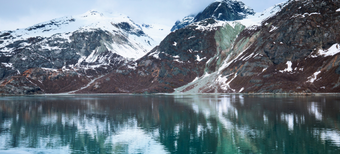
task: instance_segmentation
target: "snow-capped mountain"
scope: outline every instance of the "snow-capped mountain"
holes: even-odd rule
[[[173,27],[172,27],[171,31],[175,31],[176,30],[184,27],[194,22],[198,22],[204,20],[208,18],[212,18],[216,20],[225,21],[231,21],[240,20],[245,18],[250,15],[254,15],[255,14],[254,10],[245,5],[243,2],[236,0],[218,0],[212,3],[201,12],[200,12],[196,15],[192,15],[184,17],[181,21],[177,21]]]
[[[129,52],[115,50],[118,54],[128,58],[139,58],[158,44],[159,44],[160,40],[153,40],[151,35],[157,33],[161,33],[158,31],[163,31],[159,29],[152,33],[151,31],[155,31],[152,25],[142,26],[135,23],[127,16],[123,15],[119,15],[107,13],[107,14],[100,13],[96,11],[90,11],[86,13],[78,16],[72,17],[65,17],[38,24],[24,29],[20,29],[13,31],[7,31],[1,32],[1,37],[3,42],[0,45],[0,51],[5,52],[11,52],[14,48],[7,47],[17,41],[26,39],[34,37],[41,37],[45,38],[54,37],[63,39],[68,40],[72,33],[76,31],[79,32],[87,32],[94,31],[98,29],[105,31],[112,32],[110,33],[116,32],[128,36],[129,41],[135,45],[130,47],[137,49],[135,53],[127,53]],[[31,44],[27,44],[20,46],[23,47],[28,46]],[[168,33],[164,30],[163,37]],[[147,34],[143,31],[146,31],[151,33]],[[115,45],[111,45],[112,48]]]
[[[211,4],[201,12],[197,14],[194,20],[194,22],[200,21],[211,17],[217,20],[228,21],[238,20],[243,19],[247,16],[249,15],[253,15],[255,13],[252,9],[247,6],[242,2],[237,0],[217,0],[217,1]]]
[[[153,25],[139,25],[135,23],[128,17],[124,15],[106,14],[100,13],[96,11],[90,11],[82,15],[71,17],[65,17],[34,25],[25,29],[19,29],[12,31],[4,31],[0,33],[0,55],[1,63],[0,80],[15,73],[19,74],[30,68],[35,68],[39,67],[56,69],[65,68],[85,68],[98,67],[104,65],[108,66],[119,61],[131,60],[140,58],[157,45],[158,45],[162,35],[165,36],[167,32],[159,27],[153,28]],[[156,39],[151,38],[154,34]],[[146,30],[149,34],[145,33]]]
[[[21,75],[26,71],[30,69],[43,69],[40,71],[49,71],[56,72],[60,69],[70,71],[72,71],[77,74],[81,74],[89,80],[120,66],[140,58],[157,45],[160,41],[168,32],[159,25],[136,24],[127,16],[119,14],[119,15],[108,13],[104,14],[96,11],[90,11],[81,15],[56,19],[42,23],[23,29],[19,29],[12,31],[6,31],[0,32],[0,81],[14,75]]]
[[[183,19],[179,21],[180,20],[176,21],[175,25],[171,28],[171,31],[175,31],[175,30],[183,28],[192,23],[193,23],[196,15],[190,15],[183,18]]]
[[[58,93],[62,92],[83,93],[144,93],[153,92],[204,93],[254,93],[311,92],[340,92],[340,61],[338,57],[340,53],[340,28],[340,2],[328,0],[314,0],[290,1],[276,5],[260,13],[253,13],[244,5],[235,5],[242,2],[225,0],[218,2],[222,6],[211,7],[211,5],[201,12],[200,17],[210,14],[198,21],[198,14],[194,17],[186,17],[183,21],[189,25],[177,23],[177,29],[169,34],[157,46],[140,58],[132,61],[122,55],[116,54],[106,47],[107,41],[118,42],[117,47],[121,44],[131,46],[129,39],[139,35],[143,38],[149,38],[146,34],[139,31],[138,27],[149,27],[145,25],[135,27],[133,23],[127,25],[123,22],[111,24],[118,29],[112,33],[103,30],[95,31],[90,30],[75,32],[68,38],[74,43],[66,44],[47,43],[50,47],[67,48],[73,47],[87,56],[83,57],[78,55],[79,52],[67,52],[60,54],[45,55],[41,51],[38,55],[30,53],[30,62],[41,64],[30,68],[16,76],[6,78],[0,84],[0,93]],[[12,58],[1,57],[5,62],[1,65],[8,72],[18,65],[30,65],[30,63],[11,63],[11,60],[25,59],[26,54]],[[246,13],[233,14],[232,20],[225,20],[217,17],[227,16],[229,12],[225,11],[217,16],[214,12],[218,8],[224,8],[221,10],[234,10],[245,9]],[[36,37],[27,39],[31,48],[39,48],[38,43],[47,38]],[[2,54],[9,53],[24,53],[27,49],[8,50],[14,45],[7,45]],[[44,65],[51,63],[48,68],[58,66],[63,67],[59,70],[47,69]],[[0,37],[8,39],[11,35],[3,34]],[[103,57],[96,60],[91,57]],[[75,57],[72,61],[66,58]],[[58,65],[59,61],[66,62]],[[50,38],[60,34],[53,34]],[[225,3],[227,7],[222,7]]]
[[[237,22],[241,23],[249,27],[244,29],[234,41],[231,46],[227,46],[217,58],[210,59],[210,61],[218,61],[222,56],[224,60],[219,64],[215,71],[205,72],[205,74],[197,78],[192,82],[175,90],[178,92],[195,93],[210,92],[235,93],[243,92],[254,93],[292,93],[297,92],[301,93],[318,92],[340,92],[339,81],[340,77],[339,72],[340,62],[338,58],[340,51],[339,44],[340,40],[339,36],[340,32],[338,28],[340,25],[339,21],[340,17],[339,9],[340,5],[339,1],[290,1],[279,4],[269,9],[264,12]],[[262,19],[260,23],[258,19]]]

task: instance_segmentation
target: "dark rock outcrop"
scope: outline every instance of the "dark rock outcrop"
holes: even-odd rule
[[[171,29],[172,32],[178,29],[179,29],[183,28],[192,23],[193,23],[193,21],[196,15],[191,15],[184,17],[180,22],[179,20],[175,22],[175,24]]]
[[[237,92],[260,93],[292,93],[296,92],[300,93],[317,92],[339,92],[340,77],[337,73],[339,66],[339,60],[338,55],[340,52],[339,46],[340,40],[338,27],[340,26],[340,12],[338,10],[340,6],[340,2],[328,0],[324,1],[319,0],[309,1],[291,1],[285,5],[283,9],[274,16],[262,22],[261,26],[250,29],[245,29],[239,36],[234,43],[232,51],[235,56],[230,56],[229,60],[225,61],[225,66],[220,68],[220,72],[216,73],[214,77],[212,77],[215,82],[210,83],[204,87],[196,84],[191,84],[181,88],[180,91],[211,92]],[[197,87],[202,87],[198,91]],[[201,81],[205,81],[202,77]]]
[[[226,21],[231,21],[244,19],[247,15],[254,15],[255,13],[252,9],[248,8],[243,2],[239,1],[225,0],[223,0],[219,2],[215,2],[211,4],[201,12],[197,14],[195,18],[194,17],[194,22],[201,21],[208,18],[213,18],[217,20]]]
[[[244,3],[240,1],[226,0],[220,0],[222,1],[217,1],[212,3],[201,12],[196,15],[192,15],[184,17],[181,21],[176,21],[175,25],[172,27],[171,31],[175,31],[176,30],[184,27],[192,23],[201,21],[210,18],[212,18],[216,20],[225,21],[232,21],[239,20],[243,19],[249,15],[253,15],[255,14],[254,10],[247,7]]]

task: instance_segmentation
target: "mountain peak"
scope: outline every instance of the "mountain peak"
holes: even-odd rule
[[[196,16],[194,20],[195,22],[203,20],[211,17],[217,20],[227,21],[231,21],[244,19],[247,15],[254,15],[255,13],[253,9],[251,9],[242,2],[241,1],[233,0],[220,0],[211,4]]]
[[[100,11],[95,10],[91,10],[87,12],[83,15],[83,17],[92,16],[103,16],[103,13],[98,12]]]
[[[241,20],[245,18],[249,15],[253,15],[255,14],[254,10],[245,5],[243,2],[235,0],[216,0],[216,1],[212,3],[208,6],[201,12],[196,15],[193,15],[187,16],[183,19],[181,21],[177,21],[173,27],[172,27],[171,31],[175,31],[176,30],[184,27],[194,22],[198,22],[209,18],[212,18],[216,20],[225,21],[230,21]]]

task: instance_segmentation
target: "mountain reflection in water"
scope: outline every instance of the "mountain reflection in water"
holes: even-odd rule
[[[301,153],[340,153],[340,96],[305,96],[253,95],[178,95],[172,96],[158,95],[70,95],[68,96],[44,96],[22,97],[0,97],[0,153]]]

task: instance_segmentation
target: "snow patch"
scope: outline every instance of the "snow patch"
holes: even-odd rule
[[[196,55],[196,61],[200,62],[205,59],[206,59],[206,57],[200,58],[200,56],[198,55]]]
[[[12,68],[13,66],[13,64],[11,63],[1,63],[2,65],[8,68]]]
[[[313,58],[317,58],[319,56],[315,55],[310,55],[309,57]]]
[[[236,92],[236,90],[231,88],[230,85],[231,82],[237,77],[237,73],[235,73],[233,78],[232,79],[228,81],[228,77],[231,75],[225,76],[227,77],[222,77],[222,75],[218,76],[219,77],[215,80],[219,83],[220,83],[221,87],[221,89],[226,91],[230,89],[231,90],[234,92]],[[226,83],[224,82],[229,81]]]
[[[27,59],[27,56],[24,56],[24,57],[20,59],[24,61]]]
[[[177,42],[175,42],[174,41],[173,46],[177,46]]]
[[[173,60],[179,63],[184,63],[184,61],[180,61],[179,59],[175,59]]]
[[[191,36],[187,39],[189,40],[193,38],[195,38],[195,36]]]
[[[12,53],[14,50],[14,48],[10,48],[4,47],[4,48],[0,50],[2,52]],[[4,42],[3,44],[5,44]],[[9,43],[8,42],[8,44],[9,44]]]
[[[340,8],[336,10],[336,12],[340,12]]]
[[[220,3],[216,8],[214,11],[215,13],[217,11],[220,6],[221,8],[222,3]]]
[[[316,12],[311,13],[297,14],[294,15],[290,18],[298,18],[296,17],[304,18],[308,16],[315,15],[320,15],[320,13]]]
[[[329,56],[333,56],[339,53],[340,53],[340,46],[337,42],[336,44],[333,44],[329,49],[325,50],[320,49],[318,52],[318,54],[323,56],[325,57]]]
[[[247,29],[255,29],[258,27],[256,26],[261,26],[262,21],[268,19],[273,16],[278,12],[284,7],[290,3],[289,1],[287,2],[285,2],[277,4],[276,5],[269,8],[262,12],[257,13],[254,15],[248,15],[245,19],[239,20],[236,21],[239,22],[247,27]]]
[[[292,72],[293,71],[292,66],[292,62],[291,61],[287,61],[286,65],[287,63],[287,68],[283,70],[279,71],[280,72],[282,73],[287,72]]]
[[[252,53],[246,57],[241,59],[241,60],[246,61],[250,59],[254,54],[255,53]]]
[[[239,93],[243,92],[244,88],[243,86],[239,91]]]
[[[86,59],[86,56],[81,56],[78,60],[77,64],[76,65],[76,66],[80,66],[82,62]]]
[[[43,49],[51,51],[52,50],[61,50],[65,48],[61,48],[57,46],[52,47],[47,44],[43,46],[41,46],[42,48]]]
[[[177,58],[177,59],[181,57],[178,55],[174,56],[173,57],[173,58]]]
[[[46,68],[40,68],[46,71],[58,72],[58,69]]]
[[[320,71],[315,72],[312,76],[311,76],[306,79],[308,79],[307,83],[308,82],[312,83],[317,80],[317,76],[322,72]]]
[[[196,77],[192,82],[194,82],[198,80],[199,78],[200,77]]]
[[[127,67],[130,69],[136,70],[136,67],[134,66],[128,65]]]
[[[153,53],[148,56],[151,56],[157,59],[161,59],[159,57],[160,52],[158,51],[157,51]]]
[[[106,75],[101,75],[103,76],[100,76],[92,80],[85,86],[80,88],[80,89],[68,92],[67,93],[67,94],[71,94],[76,92],[87,88],[93,83],[99,79],[105,76]]]
[[[201,23],[199,22],[194,23],[191,25],[198,26],[194,29],[198,30],[203,31],[208,31],[217,30],[217,27],[222,27],[230,22],[224,21],[216,21],[216,23],[211,24],[204,26],[199,24]],[[204,22],[208,22],[206,21],[201,21]]]
[[[272,32],[278,29],[278,27],[272,25],[271,30],[268,32]]]

